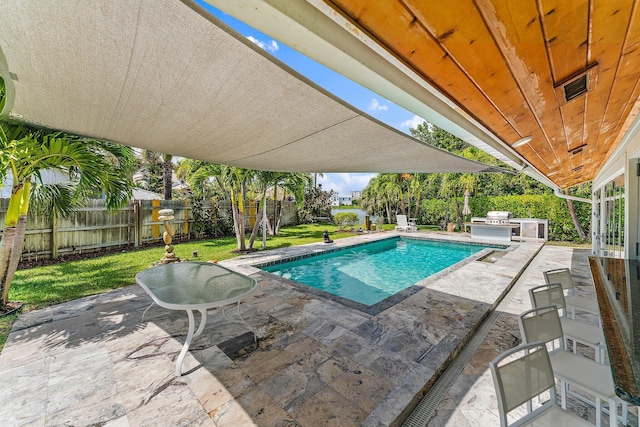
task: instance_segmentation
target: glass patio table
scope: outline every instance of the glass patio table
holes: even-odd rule
[[[136,281],[151,297],[156,304],[167,309],[178,310],[186,310],[189,321],[187,338],[176,362],[176,376],[180,376],[183,360],[193,339],[201,334],[206,324],[208,309],[238,303],[238,315],[242,321],[246,325],[240,314],[239,306],[240,300],[255,291],[257,283],[254,279],[213,263],[199,262],[178,262],[152,267],[139,273],[135,277]],[[194,333],[195,326],[194,310],[201,312],[201,322]]]

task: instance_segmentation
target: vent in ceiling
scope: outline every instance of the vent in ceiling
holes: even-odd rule
[[[583,151],[587,144],[584,144],[571,150],[568,151],[573,155],[575,155],[580,153]]]
[[[582,76],[563,86],[564,93],[566,101],[569,101],[587,92],[587,75],[582,75]]]
[[[562,80],[553,87],[555,87],[559,103],[562,105],[580,97],[594,88],[597,82],[597,76],[598,64],[594,63],[587,67]]]

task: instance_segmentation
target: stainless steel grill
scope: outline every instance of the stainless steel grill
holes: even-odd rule
[[[486,216],[485,223],[490,224],[509,224],[512,217],[511,213],[507,211],[489,211]]]

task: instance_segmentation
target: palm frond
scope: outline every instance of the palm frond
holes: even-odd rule
[[[77,182],[69,181],[64,181],[53,184],[44,184],[40,182],[33,183],[31,191],[31,205],[36,215],[45,218],[50,219],[54,216],[58,216],[66,218],[78,210],[82,205],[76,197],[74,197],[77,189]]]

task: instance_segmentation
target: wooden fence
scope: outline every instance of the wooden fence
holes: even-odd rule
[[[173,208],[175,219],[171,221],[176,231],[175,239],[188,240],[197,238],[191,206],[186,201],[134,200],[124,209],[114,212],[107,212],[103,200],[92,200],[68,218],[59,218],[52,220],[30,213],[28,219],[22,260],[56,259],[61,256],[91,252],[107,248],[136,246],[162,241],[163,222],[158,220],[160,209]],[[245,204],[245,227],[250,230],[254,225],[256,218],[256,203],[250,201]],[[284,202],[281,226],[293,224],[295,220],[295,209],[292,202]],[[4,228],[9,199],[0,199],[0,229]],[[267,200],[267,216],[273,221],[275,210],[273,200]],[[218,212],[228,212],[228,206],[223,203],[218,206]],[[210,203],[202,209],[212,211],[213,207]]]

